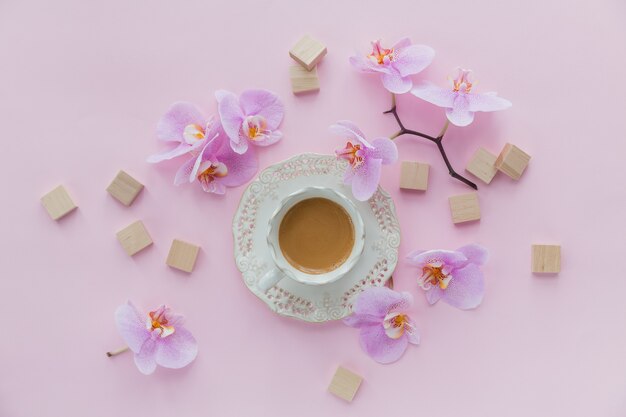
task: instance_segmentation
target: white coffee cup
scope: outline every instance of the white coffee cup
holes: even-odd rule
[[[274,264],[271,270],[261,277],[257,285],[260,290],[265,292],[274,286],[283,279],[290,279],[305,285],[323,285],[336,281],[347,273],[358,261],[364,249],[365,233],[364,223],[355,205],[344,195],[340,192],[326,187],[310,186],[293,193],[283,199],[270,218],[267,233],[267,242]],[[345,262],[333,270],[320,274],[309,274],[294,267],[286,260],[280,248],[278,236],[281,223],[286,213],[297,203],[311,198],[325,198],[338,204],[348,213],[354,228],[354,244],[351,252]]]

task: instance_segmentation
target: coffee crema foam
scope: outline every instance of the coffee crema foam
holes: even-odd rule
[[[287,211],[282,220],[279,229],[279,245],[285,259],[295,268],[305,273],[317,275],[332,271],[340,266],[350,257],[355,241],[355,230],[350,216],[342,206],[328,199],[316,197],[303,200],[297,203]]]

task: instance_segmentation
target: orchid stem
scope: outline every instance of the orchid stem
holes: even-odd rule
[[[446,120],[446,121],[441,131],[437,137],[437,138],[442,139],[446,132],[449,126],[449,120]]]
[[[453,168],[448,158],[442,143],[443,138],[449,126],[449,121],[447,120],[438,136],[434,137],[417,131],[405,128],[399,116],[397,111],[395,94],[392,93],[392,108],[382,113],[387,114],[392,113],[400,129],[397,133],[393,134],[390,138],[392,140],[404,134],[418,136],[435,143],[449,172],[450,176],[462,182],[477,191],[478,188],[476,184],[456,172]]]
[[[110,357],[118,355],[127,351],[129,349],[128,345],[113,351],[106,352],[107,357]]]
[[[393,140],[405,132],[401,131],[403,130],[399,131],[390,136],[389,139]]]

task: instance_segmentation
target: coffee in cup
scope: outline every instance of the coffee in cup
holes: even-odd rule
[[[285,259],[295,268],[305,273],[314,275],[327,273],[334,270],[340,266],[350,257],[355,241],[355,230],[350,216],[342,206],[331,200],[320,196],[303,200],[292,206],[285,214],[280,224],[278,233],[279,247]]]

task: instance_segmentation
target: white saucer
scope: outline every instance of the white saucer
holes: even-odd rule
[[[260,173],[259,178],[252,182],[244,192],[233,221],[234,253],[236,263],[248,288],[278,314],[292,317],[311,322],[321,322],[340,319],[350,314],[353,300],[364,288],[384,285],[396,267],[400,240],[400,230],[393,200],[380,186],[376,192],[366,203],[354,200],[350,189],[341,181],[348,163],[330,155],[302,154],[269,167]],[[329,187],[344,192],[356,206],[364,220],[366,235],[364,251],[358,263],[343,277],[337,281],[326,285],[312,286],[285,279],[264,293],[257,288],[257,282],[273,265],[266,239],[266,230],[269,218],[284,197],[302,188],[313,185]]]

